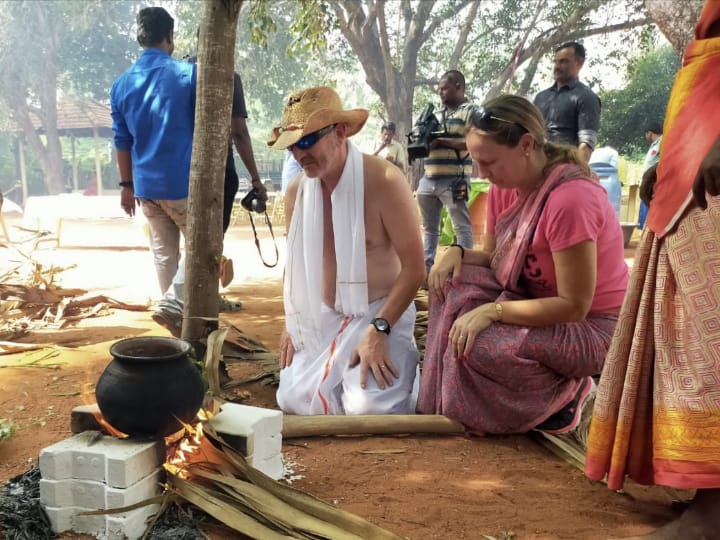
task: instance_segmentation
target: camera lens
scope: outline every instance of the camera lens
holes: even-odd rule
[[[261,213],[265,212],[266,208],[266,206],[265,201],[263,201],[259,199],[255,199],[252,201],[253,209],[256,212]]]

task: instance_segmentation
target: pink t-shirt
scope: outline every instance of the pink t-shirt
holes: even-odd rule
[[[590,312],[614,311],[620,308],[627,286],[629,274],[624,258],[624,240],[621,227],[608,198],[606,190],[600,185],[583,180],[571,180],[560,185],[550,193],[536,230],[532,243],[525,257],[525,265],[521,279],[532,298],[557,296],[557,285],[552,254],[588,240],[596,242],[597,250],[597,265],[596,288]],[[503,189],[491,186],[488,198],[487,225],[488,233],[494,235],[497,217],[517,199],[518,193],[513,189]]]

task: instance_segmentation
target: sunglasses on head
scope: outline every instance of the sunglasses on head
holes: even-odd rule
[[[310,149],[313,146],[323,137],[329,133],[335,128],[336,124],[332,124],[319,130],[304,136],[295,143],[287,148],[291,150],[296,147],[296,148],[304,150]]]
[[[494,113],[491,109],[487,109],[483,107],[477,107],[471,115],[471,120],[474,126],[482,130],[492,130],[492,121],[501,122],[519,127],[524,131],[529,131],[524,126],[514,121],[507,120],[494,114]]]

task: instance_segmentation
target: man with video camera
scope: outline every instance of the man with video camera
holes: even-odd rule
[[[473,246],[472,230],[468,206],[468,197],[472,167],[472,161],[466,148],[465,133],[470,124],[473,105],[465,98],[465,79],[463,74],[456,70],[450,70],[443,74],[438,85],[438,92],[443,106],[434,116],[439,125],[439,130],[432,135],[428,147],[428,153],[424,160],[424,174],[419,182],[416,194],[422,217],[424,234],[424,253],[426,272],[433,266],[440,235],[440,224],[442,208],[446,208],[455,230],[458,244],[470,250]],[[410,155],[420,156],[412,152],[413,141],[411,136],[411,142],[408,149]]]

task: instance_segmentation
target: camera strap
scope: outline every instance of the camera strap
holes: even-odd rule
[[[253,232],[255,244],[261,260],[265,267],[272,268],[278,264],[279,258],[279,253],[277,243],[274,236],[271,221],[266,210],[264,213],[264,218],[270,232],[273,242],[276,258],[275,262],[271,264],[267,263],[263,255],[253,218],[252,212],[249,212],[250,221]]]

